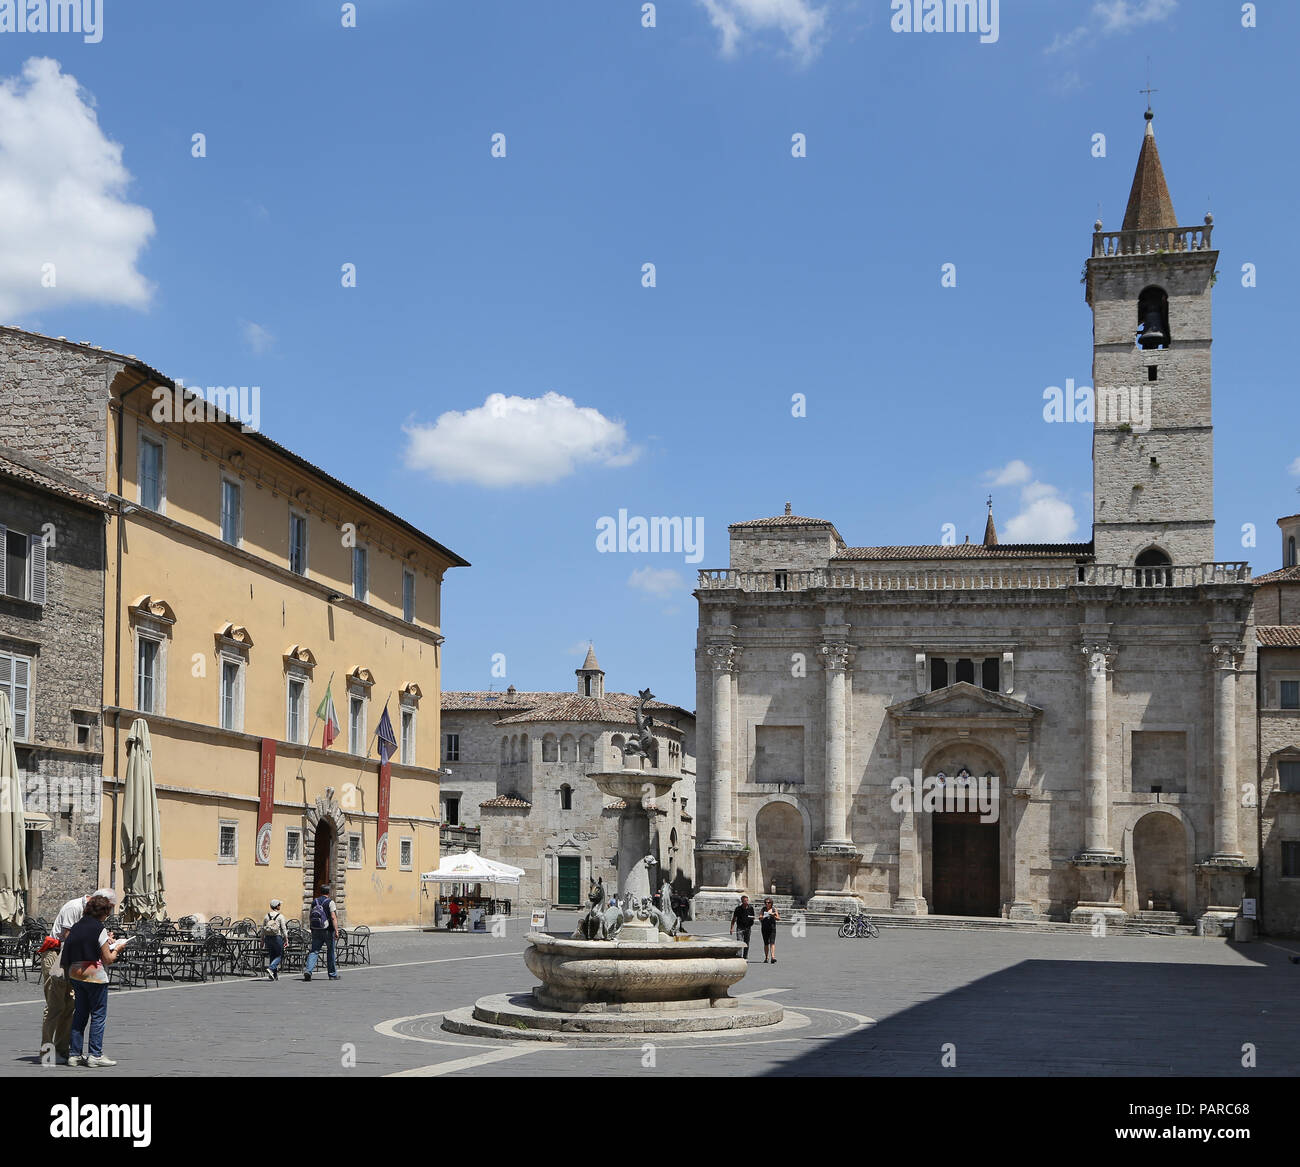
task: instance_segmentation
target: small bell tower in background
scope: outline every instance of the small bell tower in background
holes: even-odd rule
[[[1086,268],[1087,299],[1094,319],[1094,526],[1095,561],[1125,565],[1158,563],[1195,564],[1214,560],[1213,439],[1211,412],[1211,299],[1218,252],[1211,248],[1212,215],[1206,214],[1203,226],[1179,226],[1155,141],[1149,105],[1144,136],[1121,230],[1107,233],[1098,219]]]

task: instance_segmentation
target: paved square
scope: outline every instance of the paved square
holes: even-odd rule
[[[877,940],[841,940],[833,928],[811,927],[802,939],[781,932],[776,965],[763,965],[757,942],[740,993],[762,993],[784,1005],[790,1022],[777,1030],[598,1046],[460,1038],[439,1029],[440,1014],[488,994],[525,991],[534,983],[521,962],[527,921],[512,920],[505,938],[396,931],[373,936],[373,966],[346,969],[342,980],[240,980],[112,992],[104,1051],[119,1061],[118,1069],[95,1071],[37,1065],[41,1002],[38,982],[0,982],[0,1073],[9,1076],[167,1075],[295,1076],[362,1075],[828,1075],[1287,1075],[1300,1075],[1300,968],[1287,960],[1296,945],[1263,941],[1237,946],[1223,940],[885,928]],[[1243,1045],[1255,1046],[1256,1069],[1242,1068]],[[572,917],[551,914],[553,931],[572,924]],[[698,935],[725,934],[719,925],[699,924]],[[954,1047],[955,1067],[940,1064],[947,1045]]]

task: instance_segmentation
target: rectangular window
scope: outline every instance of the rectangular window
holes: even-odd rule
[[[298,828],[288,828],[286,832],[285,851],[285,866],[300,867],[302,863],[302,831]]]
[[[4,594],[17,599],[29,599],[29,552],[32,542],[27,534],[6,529],[4,543],[5,562],[4,582]]]
[[[457,762],[460,760],[459,749],[459,734],[447,733],[445,737],[444,761],[453,762]]]
[[[984,658],[981,668],[981,687],[987,690],[995,692],[999,691],[1000,668],[1001,662],[999,658]]]
[[[401,714],[401,763],[409,765],[415,765],[415,714],[413,710],[403,710]]]
[[[292,743],[301,743],[302,724],[304,720],[305,684],[301,679],[290,679],[288,683],[287,712],[287,727],[286,740]]]
[[[1285,841],[1281,843],[1282,867],[1281,875],[1285,878],[1300,878],[1300,842],[1294,841]]]
[[[238,856],[238,825],[236,821],[228,820],[219,820],[219,845],[218,862],[224,864],[232,864],[237,862]]]
[[[221,686],[220,717],[221,727],[228,730],[238,730],[242,728],[240,722],[240,696],[239,692],[241,668],[240,663],[226,659],[221,661]]]
[[[1300,793],[1300,761],[1282,761],[1278,765],[1280,791]]]
[[[0,653],[0,688],[9,698],[15,721],[15,739],[21,741],[30,740],[30,696],[31,658],[7,653]]]
[[[1280,708],[1285,709],[1300,709],[1300,681],[1280,681]]]
[[[929,662],[930,666],[930,678],[932,691],[946,687],[949,683],[947,662],[944,658],[931,657]]]
[[[778,570],[774,572],[774,590],[788,590],[789,583],[788,576],[788,570]]]
[[[354,754],[359,755],[363,753],[365,746],[365,698],[354,694],[349,696],[349,751]]]
[[[140,505],[155,512],[161,512],[163,507],[163,445],[159,442],[141,435],[140,441],[138,475]]]
[[[460,801],[459,797],[445,799],[445,811],[444,820],[447,825],[459,825],[459,809]]]
[[[143,713],[159,713],[159,703],[160,671],[159,667],[161,642],[141,635],[138,639],[137,654],[136,705],[137,710]]]
[[[416,578],[414,572],[406,569],[403,574],[403,618],[408,622],[415,622],[415,588]]]
[[[299,575],[306,575],[308,559],[308,524],[306,516],[291,512],[290,517],[289,542],[289,566],[291,571]]]
[[[347,837],[347,860],[349,868],[360,868],[362,864],[362,837],[360,833],[349,833]]]
[[[354,598],[361,601],[366,601],[368,594],[368,553],[366,548],[358,546],[353,548],[353,582]]]
[[[399,842],[399,868],[404,871],[409,871],[413,870],[413,839],[409,837],[402,837]]]
[[[241,510],[241,489],[239,483],[223,478],[221,489],[221,537],[227,544],[238,546],[240,542]]]

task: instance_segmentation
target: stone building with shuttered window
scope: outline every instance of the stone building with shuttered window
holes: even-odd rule
[[[99,886],[98,856],[103,804],[100,795],[102,740],[100,701],[102,682],[106,499],[90,484],[44,465],[16,449],[0,445],[0,691],[6,692],[15,715],[15,746],[26,813],[27,913],[50,920],[65,901]]]

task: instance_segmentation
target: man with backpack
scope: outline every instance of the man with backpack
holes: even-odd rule
[[[339,979],[336,962],[336,945],[338,934],[338,922],[334,903],[330,897],[328,885],[322,885],[318,896],[313,900],[309,920],[311,931],[311,945],[303,977],[303,981],[310,981],[317,964],[321,946],[327,947],[327,971],[330,979]]]
[[[283,959],[287,937],[287,922],[281,912],[281,901],[273,898],[270,902],[270,909],[263,919],[261,931],[267,958],[265,974],[267,980],[278,980],[280,966]]]

